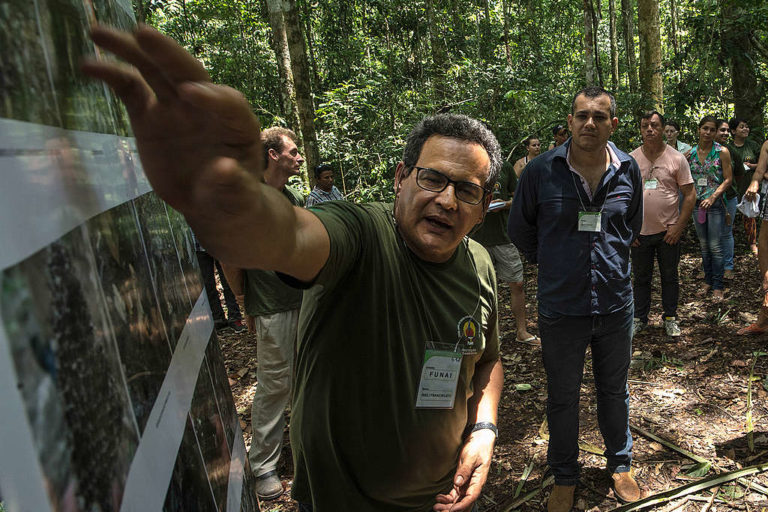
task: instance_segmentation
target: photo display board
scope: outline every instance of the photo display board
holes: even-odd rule
[[[77,68],[84,54],[101,56],[88,37],[88,27],[95,22],[128,29],[136,25],[130,0],[4,0],[0,8],[0,242],[0,499],[8,512],[121,511],[127,512],[176,511],[250,512],[258,510],[243,438],[198,267],[190,232],[183,217],[156,197],[143,173],[124,108],[107,87],[82,75]]]

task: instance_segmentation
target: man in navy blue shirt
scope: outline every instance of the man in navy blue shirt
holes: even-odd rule
[[[548,512],[567,512],[572,508],[575,486],[579,478],[578,454],[579,398],[586,349],[590,344],[597,396],[598,421],[606,448],[607,468],[612,475],[616,495],[625,502],[641,498],[641,492],[630,471],[632,439],[629,428],[629,398],[627,382],[631,351],[634,306],[630,277],[630,246],[640,232],[643,218],[641,174],[635,161],[608,140],[617,127],[615,98],[602,88],[588,87],[575,94],[567,123],[572,137],[563,144],[532,161],[521,175],[509,217],[508,230],[512,242],[529,261],[538,264],[539,327],[548,386],[547,416],[550,433],[548,463],[555,477],[555,485],[548,501]]]

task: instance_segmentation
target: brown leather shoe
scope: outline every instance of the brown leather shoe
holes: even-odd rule
[[[629,472],[613,473],[612,477],[614,484],[614,491],[616,496],[621,502],[628,503],[641,499],[642,495],[641,491],[630,470]]]
[[[548,501],[547,508],[547,512],[570,512],[573,506],[574,498],[575,485],[559,485],[555,484],[552,490]]]

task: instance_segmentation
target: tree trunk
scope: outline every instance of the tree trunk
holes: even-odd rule
[[[304,32],[306,34],[307,42],[307,47],[309,55],[309,62],[313,79],[312,86],[312,90],[322,90],[322,85],[317,68],[317,62],[314,47],[314,40],[311,28],[311,9],[306,0],[301,3],[302,11],[302,15],[305,21]]]
[[[721,35],[722,53],[727,59],[732,82],[734,110],[735,116],[745,119],[753,132],[757,134],[762,133],[763,127],[763,100],[765,91],[762,83],[758,81],[755,69],[755,62],[759,61],[752,41],[749,36],[751,30],[743,25],[744,14],[739,2],[735,0],[720,0],[722,21],[721,26]]]
[[[286,120],[288,127],[297,132],[301,133],[297,107],[294,80],[292,71],[283,15],[278,2],[262,0],[263,7],[266,7],[267,16],[272,32],[271,42],[276,58],[280,84],[280,91],[282,106],[282,113]]]
[[[672,43],[673,50],[675,58],[678,58],[679,50],[677,36],[677,17],[676,0],[670,0],[670,39]]]
[[[489,0],[482,0],[484,14],[484,18],[482,28],[482,33],[481,56],[485,63],[491,63],[496,42],[492,40],[491,31],[491,20]]]
[[[585,70],[585,81],[587,86],[593,86],[596,82],[596,71],[594,55],[594,37],[592,7],[591,0],[583,0],[584,14],[584,48]]]
[[[634,17],[631,0],[621,0],[622,17],[625,47],[628,71],[628,80],[630,91],[636,92],[638,83],[634,39]]]
[[[609,32],[610,42],[611,64],[611,86],[614,91],[618,90],[619,74],[618,55],[617,32],[617,20],[616,15],[615,0],[609,0]]]
[[[446,66],[446,52],[439,33],[441,25],[436,12],[435,12],[433,0],[426,0],[426,6],[427,28],[429,35],[431,58],[432,62],[431,71],[436,110],[439,111],[441,107],[445,105],[445,99],[447,94],[445,78]]]
[[[503,40],[504,44],[506,61],[508,66],[510,70],[514,69],[511,56],[511,50],[509,36],[509,9],[508,0],[502,0],[503,29]]]
[[[659,5],[657,0],[638,0],[638,29],[640,45],[640,84],[643,95],[652,101],[656,109],[661,111],[663,107],[663,86],[661,70],[661,46],[659,12]]]
[[[277,1],[280,5],[284,19],[289,50],[291,67],[293,73],[300,124],[307,170],[313,169],[320,161],[314,121],[315,113],[312,96],[310,78],[304,39],[296,5],[294,0],[269,0],[270,3]],[[314,173],[307,171],[309,185],[314,186]]]

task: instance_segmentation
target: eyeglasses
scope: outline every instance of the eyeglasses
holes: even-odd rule
[[[444,174],[434,169],[414,166],[411,168],[417,170],[416,182],[419,187],[427,191],[439,193],[446,189],[449,184],[453,185],[456,198],[466,203],[474,205],[480,203],[486,194],[486,190],[481,186],[471,182],[463,181],[456,181],[449,178]]]

